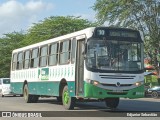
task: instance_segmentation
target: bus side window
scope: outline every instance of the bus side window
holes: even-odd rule
[[[56,65],[58,61],[58,56],[59,44],[57,43],[53,43],[55,44],[51,44],[49,48],[49,65],[51,65],[49,66]]]
[[[76,49],[77,45],[76,47],[76,38],[73,38],[72,42],[72,46],[71,57],[71,62],[72,64],[75,63],[75,59]]]
[[[21,53],[18,53],[17,60],[17,69],[19,70],[23,68],[23,52],[19,52]]]
[[[38,48],[36,48],[32,50],[31,59],[31,66],[29,67],[34,68],[38,67],[39,59],[38,60],[39,56],[39,52]]]
[[[40,48],[40,60],[39,58],[40,62],[40,67],[44,67],[47,66],[47,62],[48,52],[48,46],[44,46]]]
[[[28,50],[24,52],[24,69],[25,69],[29,68],[30,60],[30,51]]]
[[[69,64],[70,60],[70,52],[71,44],[71,40],[67,40],[60,43],[60,64]]]
[[[13,57],[12,62],[12,70],[14,71],[16,68],[17,57],[17,53],[13,54],[13,55],[12,59]]]

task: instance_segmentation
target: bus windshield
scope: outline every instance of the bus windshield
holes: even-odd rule
[[[142,47],[143,47],[141,43],[135,42],[125,41],[107,40],[96,40],[90,39],[87,44],[86,59],[86,67],[95,70],[99,70],[118,71],[130,71],[130,72],[134,71],[138,71],[143,70],[142,54],[144,54],[141,52]]]

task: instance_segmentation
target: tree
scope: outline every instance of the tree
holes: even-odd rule
[[[12,32],[14,33],[9,33],[5,34],[5,37],[1,38],[0,39],[0,57],[1,55],[0,63],[0,67],[1,65],[0,69],[1,73],[0,71],[0,77],[9,77],[10,75],[10,69],[11,61],[12,51],[17,48],[20,47],[20,43],[25,37],[25,35],[19,32]]]
[[[158,24],[157,19],[160,18],[160,1],[158,0],[97,0],[93,7],[93,8],[97,13],[97,17],[98,21],[102,24],[107,21],[109,22],[109,25],[113,25],[123,27],[127,27],[135,29],[142,31],[143,35],[145,39],[145,51],[153,56],[154,56],[155,60],[153,61],[156,61],[156,52],[158,47],[159,49],[160,45],[160,29]]]
[[[66,16],[68,17],[60,16],[52,16],[48,18],[46,18],[42,21],[38,22],[40,23],[35,23],[28,31],[27,37],[25,39],[22,44],[27,45],[35,43],[52,38],[54,38],[60,36],[76,31],[90,27],[97,26],[97,24],[95,23],[90,22],[87,20],[79,18],[81,17]]]

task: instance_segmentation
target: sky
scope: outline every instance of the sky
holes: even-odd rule
[[[23,32],[28,31],[26,30],[34,24],[32,23],[37,23],[45,18],[52,16],[81,16],[81,18],[86,19],[87,19],[90,21],[95,21],[95,11],[91,8],[94,4],[96,0],[0,0],[0,37],[7,33],[25,31]]]

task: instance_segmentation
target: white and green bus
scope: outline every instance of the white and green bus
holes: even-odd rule
[[[80,100],[104,100],[107,107],[111,108],[115,108],[118,106],[120,98],[129,98],[131,99],[144,97],[144,77],[143,46],[143,42],[140,35],[139,31],[134,30],[125,28],[97,27],[93,27],[48,40],[38,43],[14,50],[13,50],[12,54],[11,67],[11,83],[12,91],[17,94],[23,94],[25,101],[29,103],[37,102],[40,96],[50,96],[57,97],[57,100],[61,101],[66,109],[74,109],[75,101]]]

